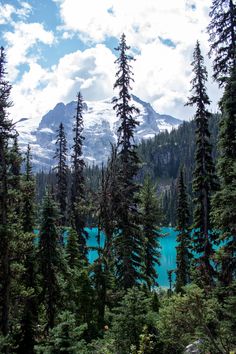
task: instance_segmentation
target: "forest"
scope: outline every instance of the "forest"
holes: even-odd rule
[[[123,33],[117,48],[115,87],[118,93],[113,99],[113,106],[120,123],[117,132],[117,143],[111,146],[110,159],[102,168],[86,166],[83,156],[83,95],[78,91],[73,130],[74,142],[70,152],[63,124],[58,127],[55,149],[55,165],[50,173],[34,174],[30,144],[25,153],[20,152],[17,132],[8,112],[12,104],[10,100],[11,89],[6,70],[7,59],[4,48],[0,48],[0,354],[55,354],[59,353],[84,354],[179,354],[183,353],[236,354],[236,5],[233,0],[212,0],[208,30],[214,78],[223,92],[219,105],[221,111],[214,115],[210,113],[210,99],[207,92],[208,75],[201,50],[201,44],[197,40],[193,54],[191,90],[185,104],[195,107],[194,121],[182,125],[179,129],[163,133],[136,146],[134,132],[138,123],[134,118],[138,110],[131,102],[133,76],[130,49]],[[168,271],[169,287],[159,287],[156,265],[160,264],[161,226],[171,224],[177,232],[176,269]],[[88,226],[97,227],[97,246],[92,248],[98,255],[94,262],[89,262]],[[101,234],[105,237],[104,243],[100,242]]]

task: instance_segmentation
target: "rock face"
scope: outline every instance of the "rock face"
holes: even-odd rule
[[[22,119],[17,127],[20,133],[20,143],[23,148],[29,143],[31,144],[34,165],[36,170],[42,169],[47,170],[56,163],[53,159],[55,151],[55,145],[57,130],[61,121],[64,125],[69,149],[73,146],[73,127],[76,108],[76,102],[74,101],[67,104],[59,103],[53,109],[43,116],[38,127],[32,131],[27,131],[27,124],[22,124]],[[101,101],[85,102],[83,115],[84,121],[84,138],[85,136],[83,151],[86,162],[90,164],[94,163],[99,164],[106,162],[110,152],[110,145],[116,141],[116,133],[119,123],[112,105],[111,99]],[[153,137],[161,131],[167,130],[169,131],[177,127],[182,121],[171,116],[158,114],[149,103],[144,102],[134,95],[132,103],[141,111],[136,117],[139,123],[138,127],[135,134],[135,142],[138,143],[142,140]]]
[[[193,343],[188,345],[185,349],[184,354],[201,354],[202,352],[199,348],[201,344],[201,340],[198,340]]]

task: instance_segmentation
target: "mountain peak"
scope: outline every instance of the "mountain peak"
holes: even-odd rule
[[[49,170],[54,163],[53,158],[55,151],[55,141],[58,128],[61,121],[65,128],[69,149],[73,144],[73,133],[72,129],[76,110],[76,100],[66,104],[62,103],[58,103],[53,109],[43,116],[36,130],[32,131],[26,133],[27,126],[20,129],[20,143],[23,148],[30,142],[32,147],[32,152],[36,169],[42,169]],[[89,164],[92,163],[100,164],[107,161],[110,154],[110,144],[116,141],[116,134],[119,124],[115,111],[113,110],[112,99],[106,99],[101,101],[88,101],[84,102],[84,137],[85,137],[83,150],[85,159]],[[137,144],[143,139],[152,138],[161,131],[166,130],[170,131],[178,126],[182,121],[171,116],[158,114],[149,103],[145,102],[136,96],[132,95],[133,104],[139,109],[140,113],[136,115],[136,119],[140,122],[136,130],[135,135],[135,140]]]

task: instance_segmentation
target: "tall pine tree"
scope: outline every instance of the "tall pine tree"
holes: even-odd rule
[[[25,160],[25,172],[23,176],[23,183],[22,210],[22,217],[23,231],[26,232],[33,232],[35,213],[35,181],[32,170],[31,153],[30,145],[28,145]]]
[[[46,330],[54,327],[57,305],[60,298],[60,289],[58,281],[58,276],[61,266],[61,255],[59,247],[59,239],[56,224],[58,217],[58,211],[50,193],[47,191],[43,201],[42,218],[39,237],[39,257],[40,271],[42,278],[42,297],[46,312]]]
[[[156,270],[156,266],[160,264],[160,248],[159,239],[161,235],[159,229],[161,221],[161,212],[159,202],[156,195],[156,188],[152,184],[150,176],[147,176],[144,181],[144,184],[140,192],[140,201],[141,223],[141,228],[143,236],[144,242],[144,278],[147,285],[149,289],[157,284],[157,279],[158,275]]]
[[[61,225],[67,225],[67,205],[68,183],[68,177],[67,154],[67,143],[63,123],[60,123],[59,128],[57,134],[56,147],[57,145],[56,152],[54,157],[57,161],[57,164],[54,169],[56,170],[57,184],[56,190],[57,200],[59,205],[61,218]]]
[[[10,269],[10,265],[9,242],[10,236],[9,213],[9,177],[8,173],[9,163],[9,141],[12,136],[13,127],[11,121],[8,119],[7,110],[11,105],[9,98],[11,86],[5,78],[6,74],[5,65],[6,67],[6,58],[4,49],[2,46],[0,49],[0,329],[4,337],[7,336],[9,329],[9,313]]]
[[[38,295],[37,286],[38,288],[37,277],[38,269],[36,255],[36,247],[33,241],[34,239],[33,231],[35,224],[35,181],[32,170],[31,153],[30,145],[28,145],[25,158],[25,171],[22,177],[22,210],[21,219],[23,232],[25,233],[25,251],[23,263],[24,271],[21,281],[25,288],[24,294],[22,316],[20,320],[20,331],[17,340],[18,344],[17,353],[22,354],[26,352],[30,354],[34,354],[34,346],[36,342],[37,325],[38,317]]]
[[[218,254],[219,270],[219,275],[221,283],[228,286],[236,277],[236,66],[232,71],[230,78],[227,81],[224,94],[220,104],[222,112],[222,117],[220,123],[219,141],[218,145],[219,151],[219,156],[217,168],[220,181],[220,189],[215,195],[213,199],[213,206],[214,208],[212,213],[214,225],[219,231],[220,229],[219,241],[223,241]]]
[[[66,293],[66,299],[67,297],[66,305],[68,310],[75,314],[76,320],[76,325],[85,325],[86,323],[87,328],[85,332],[85,337],[88,339],[93,331],[93,308],[94,304],[93,297],[93,289],[91,283],[91,278],[89,275],[89,269],[86,262],[81,257],[80,251],[80,247],[77,234],[75,230],[69,228],[68,233],[68,241],[66,247],[66,257],[69,271],[67,276]]]
[[[219,84],[225,83],[225,91],[220,103],[220,107],[222,112],[222,116],[220,121],[219,138],[218,146],[219,154],[217,169],[220,181],[220,189],[213,198],[213,208],[212,217],[214,225],[219,231],[219,241],[224,241],[219,250],[217,257],[219,272],[219,278],[222,284],[228,286],[236,276],[235,272],[236,266],[235,260],[236,254],[236,226],[235,222],[236,214],[236,196],[235,191],[236,187],[236,168],[235,164],[236,156],[236,57],[236,3],[232,0],[213,0],[210,16],[211,16],[211,21],[208,27],[208,31],[210,35],[211,47],[211,52],[215,53],[214,72],[214,77],[219,80]]]
[[[176,249],[177,253],[176,258],[176,283],[175,288],[177,292],[180,292],[182,287],[189,283],[190,279],[190,269],[191,255],[190,251],[191,243],[190,227],[189,222],[190,217],[189,213],[188,198],[184,181],[184,175],[183,168],[181,168],[180,171],[177,184],[177,220],[176,231],[178,232],[177,239],[177,245]]]
[[[210,135],[208,127],[208,122],[210,115],[206,107],[210,104],[209,98],[207,94],[205,85],[207,81],[207,72],[204,64],[204,60],[200,48],[199,42],[197,42],[193,56],[194,59],[192,63],[194,76],[191,82],[193,86],[191,90],[192,94],[188,101],[187,105],[196,105],[195,121],[196,125],[196,129],[195,133],[196,139],[195,162],[193,185],[193,189],[195,197],[195,204],[193,225],[194,229],[193,236],[193,246],[197,256],[196,260],[197,268],[197,272],[205,285],[212,285],[214,271],[211,262],[214,253],[213,250],[213,236],[212,227],[210,221],[210,212],[211,208],[210,201],[211,196],[216,187],[216,179],[214,169],[214,165],[212,157],[212,148],[210,142]]]
[[[225,79],[231,75],[231,70],[236,64],[236,3],[232,0],[213,0],[213,2],[210,13],[211,21],[208,27],[208,31],[210,38],[211,47],[209,55],[214,55],[213,67],[214,71],[213,76],[221,85],[226,82]]]
[[[83,136],[83,97],[79,91],[77,98],[77,105],[76,109],[75,122],[73,130],[74,134],[74,141],[72,159],[72,176],[71,199],[71,215],[72,227],[77,231],[81,255],[85,258],[87,253],[86,246],[86,240],[88,235],[85,229],[85,217],[84,213],[85,203],[85,184],[84,171],[85,163],[83,157],[82,149],[84,137]]]
[[[126,289],[135,285],[141,276],[140,267],[142,260],[141,249],[142,243],[139,225],[139,218],[137,204],[138,200],[136,195],[138,191],[138,187],[134,179],[138,171],[139,165],[139,159],[136,150],[136,146],[134,142],[134,131],[138,124],[133,115],[138,113],[138,109],[131,103],[131,82],[133,81],[130,61],[134,60],[127,52],[129,48],[126,43],[126,36],[122,34],[119,46],[115,49],[120,53],[116,63],[118,67],[117,77],[114,88],[119,90],[118,97],[113,99],[114,109],[120,121],[120,125],[118,129],[118,157],[120,166],[118,173],[118,183],[117,187],[119,191],[119,200],[117,203],[117,225],[115,245],[116,251],[116,260],[117,278],[119,286]]]
[[[102,168],[101,185],[101,189],[99,195],[99,216],[98,214],[99,222],[99,228],[105,233],[105,238],[104,253],[108,263],[109,264],[114,261],[113,256],[113,240],[114,232],[116,228],[116,218],[117,204],[119,199],[118,182],[118,177],[119,165],[117,155],[117,146],[112,146],[111,156],[108,162],[106,169]]]

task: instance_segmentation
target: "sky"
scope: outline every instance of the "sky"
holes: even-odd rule
[[[76,95],[80,90],[86,102],[115,96],[113,88],[117,69],[115,62],[118,54],[115,49],[118,45],[121,34],[125,32],[130,51],[136,60],[132,62],[134,77],[132,93],[152,105],[158,113],[171,115],[178,118],[188,120],[194,116],[194,109],[184,106],[190,93],[192,73],[191,69],[192,55],[197,40],[199,40],[209,75],[207,87],[211,103],[210,110],[215,113],[218,108],[217,103],[222,94],[212,79],[212,60],[208,58],[209,45],[206,29],[209,22],[209,11],[212,0],[27,0],[0,0],[0,44],[6,49],[8,78],[12,85],[11,98],[14,104],[10,111],[11,118],[15,121],[23,117],[31,118],[36,122],[59,102],[67,103],[76,99]]]

